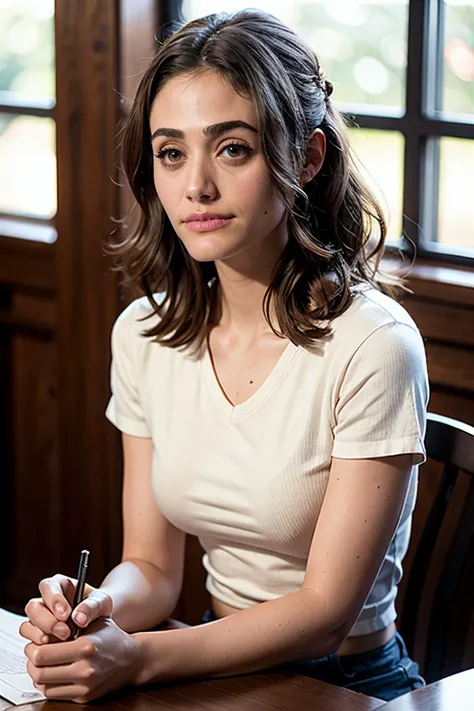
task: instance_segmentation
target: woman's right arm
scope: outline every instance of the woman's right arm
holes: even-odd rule
[[[155,501],[151,486],[151,473],[153,449],[152,440],[123,434],[124,475],[123,494],[123,547],[122,562],[107,575],[100,588],[111,596],[113,603],[112,618],[123,629],[128,632],[152,628],[170,616],[178,601],[182,585],[184,562],[185,534],[172,525],[161,513]]]
[[[148,629],[159,624],[169,616],[177,603],[182,585],[184,561],[185,534],[173,526],[161,513],[156,505],[151,486],[151,472],[153,452],[152,439],[123,434],[124,473],[123,494],[123,547],[122,562],[109,573],[99,588],[91,591],[90,595],[77,607],[73,618],[81,628],[100,616],[111,616],[118,625],[128,632]],[[69,601],[73,592],[71,582],[62,575],[40,582],[41,598],[30,601],[25,610],[32,624],[47,635],[56,634],[63,625],[53,630],[53,626],[68,619],[71,612]],[[80,612],[87,614],[87,620],[75,619]],[[62,614],[55,609],[58,604],[66,608]]]

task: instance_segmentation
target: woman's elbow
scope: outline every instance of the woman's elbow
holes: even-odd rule
[[[334,606],[329,600],[314,589],[308,587],[300,590],[306,595],[314,609],[314,614],[311,616],[315,623],[314,636],[319,637],[324,636],[325,644],[325,649],[324,654],[330,654],[336,652],[348,635],[355,621],[352,617]]]

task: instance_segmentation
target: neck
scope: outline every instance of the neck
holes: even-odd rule
[[[254,249],[250,249],[228,260],[216,262],[219,283],[216,294],[216,314],[215,323],[225,330],[251,337],[271,330],[263,314],[263,301],[264,295],[271,281],[273,270],[282,252],[287,240],[287,235],[276,240],[273,232],[272,238],[258,243]]]

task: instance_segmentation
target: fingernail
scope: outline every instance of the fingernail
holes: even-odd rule
[[[53,634],[57,637],[61,639],[66,640],[69,636],[70,632],[68,627],[63,623],[59,623],[53,627],[52,630]]]
[[[85,625],[87,622],[87,618],[85,614],[81,612],[75,615],[75,620],[77,624],[81,625]]]
[[[59,603],[58,602],[55,607],[56,612],[61,615],[65,614],[66,610],[65,606],[63,604]]]
[[[47,635],[43,635],[40,639],[40,643],[43,644],[45,644],[49,642],[49,637]]]

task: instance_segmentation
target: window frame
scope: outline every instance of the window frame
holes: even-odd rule
[[[376,107],[360,106],[340,105],[341,109],[351,122],[363,129],[375,129],[401,132],[405,142],[403,172],[403,186],[402,231],[416,246],[417,257],[427,260],[468,267],[474,266],[474,251],[460,247],[449,247],[438,243],[439,151],[440,143],[437,139],[448,137],[474,140],[474,115],[449,114],[440,110],[443,81],[443,63],[445,8],[443,0],[408,0],[408,24],[405,111],[393,111],[389,113]],[[182,19],[182,1],[166,0],[162,4],[162,21],[165,25]],[[401,250],[411,251],[408,241],[402,240]],[[387,244],[388,249],[400,250],[400,244]],[[422,240],[423,234],[429,234],[430,240]]]

